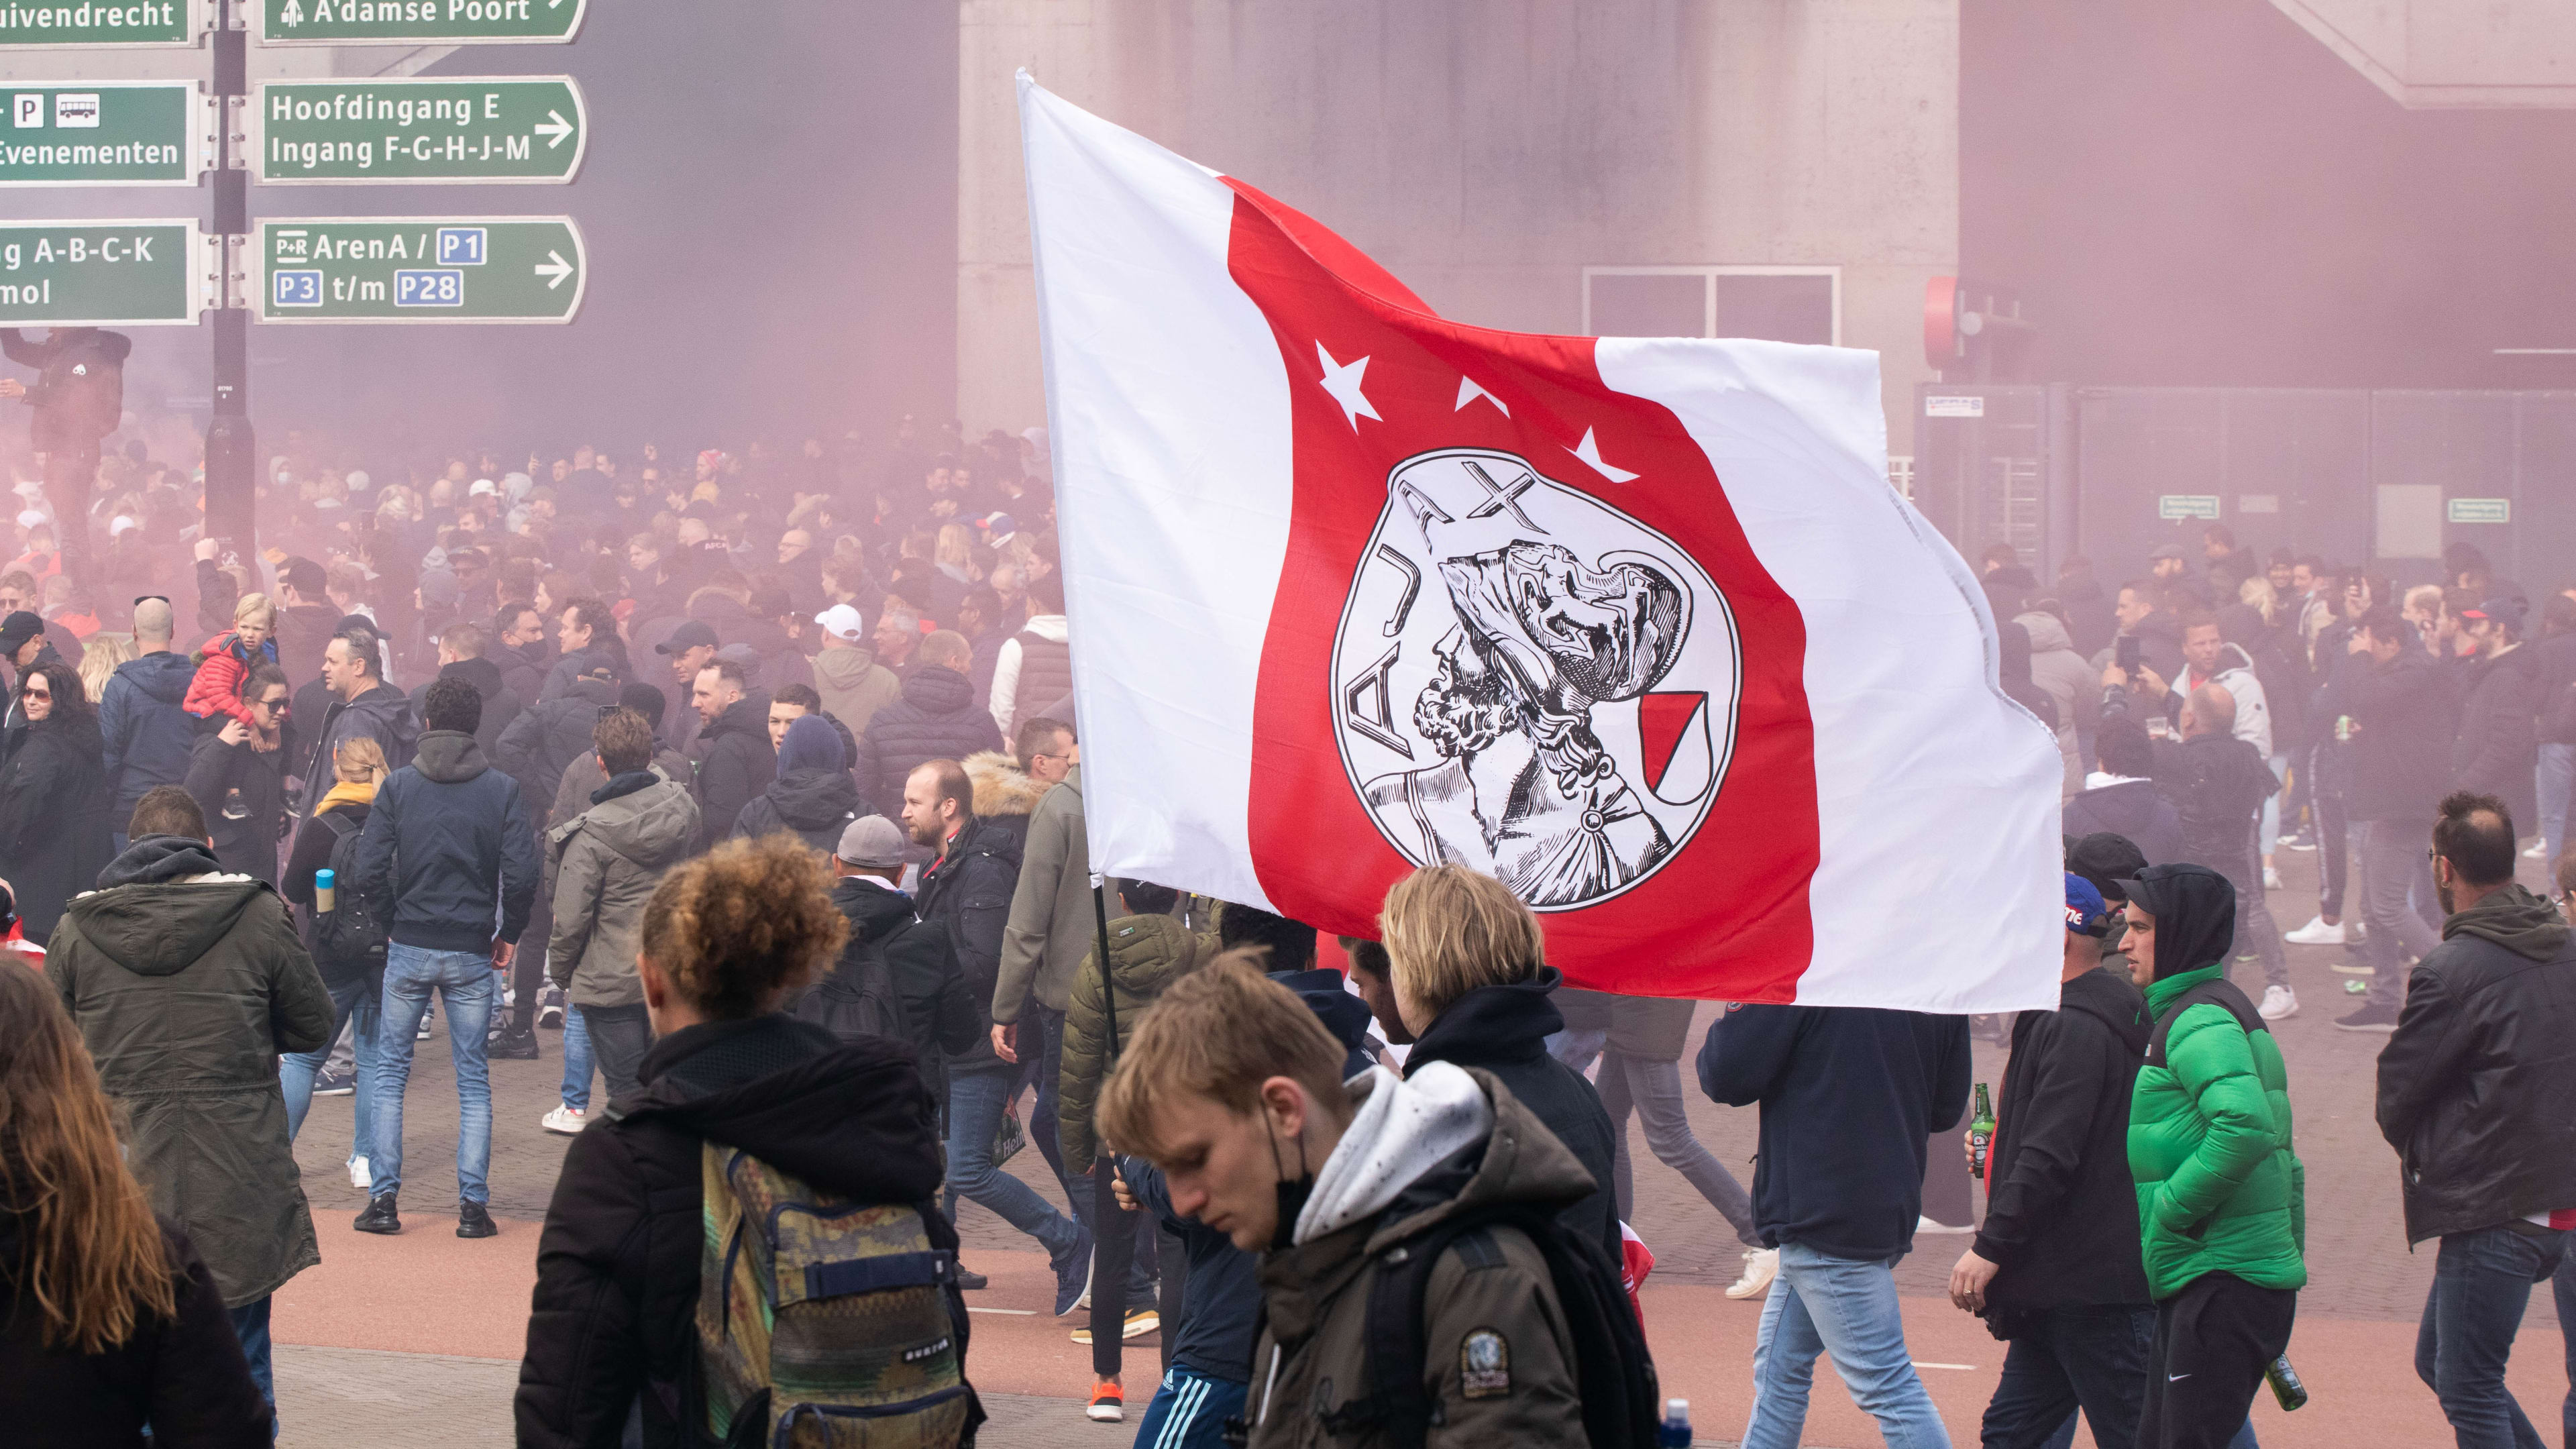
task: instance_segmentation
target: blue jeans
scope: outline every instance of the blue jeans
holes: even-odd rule
[[[2267,798],[2262,808],[2258,829],[2258,849],[2261,861],[2268,861],[2276,854],[2282,805],[2284,793],[2277,791]],[[2277,753],[2269,757],[2267,762],[2276,780],[2286,784],[2289,759],[2287,754]]]
[[[1743,1439],[1743,1449],[1798,1449],[1816,1358],[1828,1353],[1858,1406],[1874,1416],[1888,1449],[1949,1449],[1951,1442],[1910,1361],[1892,1274],[1894,1260],[1868,1261],[1833,1258],[1791,1241],[1778,1247],[1778,1269],[1759,1324],[1754,1369],[1756,1397]]]
[[[2576,788],[2576,744],[2543,743],[2538,746],[2535,774],[2540,830],[2545,842],[2546,864],[2553,867],[2564,846],[2571,788]]]
[[[492,1116],[486,1038],[498,994],[498,980],[487,953],[431,950],[396,943],[388,947],[378,1045],[379,1067],[375,1098],[374,1149],[370,1154],[373,1194],[393,1193],[401,1187],[403,1106],[419,1026],[434,992],[443,998],[460,1106],[457,1172],[461,1199],[487,1205]]]
[[[2460,1449],[2541,1449],[2544,1443],[2505,1385],[2505,1366],[2533,1286],[2550,1278],[2563,1259],[2570,1233],[2558,1232],[2534,1236],[2502,1226],[2443,1236],[2418,1338],[2415,1366],[2420,1378],[2436,1392]]]
[[[271,1297],[263,1296],[254,1302],[227,1310],[227,1316],[244,1353],[251,1375],[272,1412],[272,1442],[277,1434],[273,1369],[273,1345],[270,1331]]]
[[[948,1167],[949,1188],[1000,1215],[1011,1226],[1035,1238],[1056,1259],[1081,1247],[1087,1234],[1076,1222],[1058,1211],[1019,1179],[993,1164],[991,1146],[1005,1106],[1017,1084],[1017,1072],[1005,1067],[951,1071],[950,1080]]]
[[[1999,1383],[1981,1423],[1983,1449],[2036,1449],[2071,1441],[2076,1412],[2080,1405],[2099,1449],[2133,1449],[2144,1406],[2146,1360],[2154,1323],[2154,1309],[2144,1306],[2066,1305],[2034,1315],[2009,1339]]]
[[[366,1156],[372,1143],[373,1089],[377,1074],[377,1041],[381,1014],[380,1001],[369,981],[361,978],[328,988],[335,1014],[331,1035],[335,1043],[344,1025],[351,1029],[356,1066],[351,1161]],[[290,1142],[297,1137],[309,1110],[315,1080],[334,1048],[327,1044],[315,1052],[286,1054],[281,1065],[281,1083],[288,1115]]]
[[[594,1069],[587,1027],[579,1010],[569,1008],[565,1014],[562,1039],[564,1063],[560,1100],[564,1106],[587,1112],[590,1096],[590,1084]]]
[[[1178,1363],[1168,1368],[1144,1412],[1134,1443],[1134,1449],[1222,1449],[1224,1421],[1242,1414],[1249,1384],[1204,1375]]]
[[[2558,1320],[2561,1330],[2570,1389],[2562,1406],[2563,1444],[2576,1446],[2576,1251],[2567,1251],[2553,1275],[2553,1293]]]

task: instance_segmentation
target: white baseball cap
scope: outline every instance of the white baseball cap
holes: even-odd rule
[[[861,638],[865,632],[861,615],[853,606],[845,603],[834,605],[816,616],[813,621],[826,631],[844,640],[855,641]]]
[[[484,478],[474,480],[469,489],[469,496],[497,494],[497,486],[492,479]]]

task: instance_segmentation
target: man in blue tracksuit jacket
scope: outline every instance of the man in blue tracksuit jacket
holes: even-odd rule
[[[1699,1082],[1712,1099],[1731,1105],[1761,1104],[1758,1159],[1752,1195],[1760,1241],[1779,1250],[1779,1266],[1759,1326],[1755,1361],[1756,1399],[1743,1441],[1747,1449],[1796,1449],[1816,1358],[1825,1352],[1893,1449],[1950,1445],[1945,1431],[1910,1361],[1891,1272],[1912,1245],[1930,1134],[1955,1128],[1966,1108],[1971,1067],[1966,1017],[1877,1009],[1735,1004],[1711,1029],[1698,1059]]]

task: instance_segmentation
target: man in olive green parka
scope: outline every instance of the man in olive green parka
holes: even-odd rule
[[[200,809],[182,788],[163,785],[147,793],[130,819],[132,842],[67,909],[46,957],[46,974],[78,1026],[107,1093],[131,1115],[130,1163],[157,1213],[184,1228],[209,1267],[264,1395],[274,1404],[267,1325],[271,1295],[297,1273],[319,1262],[318,1246],[289,1137],[276,1057],[326,1047],[335,1021],[331,998],[275,891],[262,881],[224,870],[213,853]]]

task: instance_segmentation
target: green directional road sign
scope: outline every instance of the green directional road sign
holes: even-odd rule
[[[211,23],[211,5],[204,0],[72,0],[68,3],[50,3],[46,0],[0,0],[0,48],[114,47],[119,48],[192,46]]]
[[[267,322],[565,323],[573,320],[586,286],[586,265],[578,229],[569,217],[507,217],[503,218],[403,218],[263,219],[256,224],[262,265],[260,319]]]
[[[258,86],[252,144],[258,180],[269,183],[558,183],[571,181],[586,149],[587,121],[580,91],[571,77],[431,78],[269,82]]]
[[[50,87],[0,87],[9,119],[0,125],[0,186],[194,185],[201,170],[209,169],[214,110],[211,97],[200,96],[194,82],[92,83]]]
[[[379,43],[559,43],[571,40],[582,22],[587,0],[251,0],[262,45],[337,45]]]
[[[191,220],[0,222],[0,327],[35,325],[120,325],[195,324],[200,309],[210,304],[209,266],[201,264],[202,243],[197,221]]]

